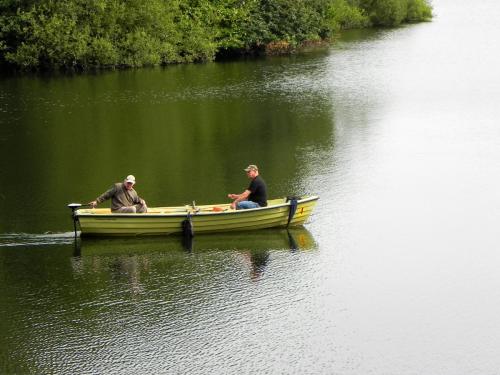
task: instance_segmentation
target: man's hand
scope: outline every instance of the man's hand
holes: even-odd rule
[[[95,208],[97,205],[97,201],[92,201],[88,203],[91,207],[92,205],[92,208]]]

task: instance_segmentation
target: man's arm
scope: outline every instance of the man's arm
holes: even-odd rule
[[[250,190],[246,190],[240,194],[228,194],[228,196],[230,199],[234,199],[234,200],[231,204],[231,208],[236,208],[236,204],[241,201],[243,201],[247,199],[251,192]]]
[[[97,199],[88,203],[93,207],[96,207],[97,205],[97,204],[101,203],[106,200],[111,198],[115,192],[116,188],[116,186],[112,186],[111,188],[104,193],[99,196]]]
[[[140,197],[137,195],[136,194],[136,198],[134,202],[134,203],[139,204],[145,205],[146,204],[145,200]]]

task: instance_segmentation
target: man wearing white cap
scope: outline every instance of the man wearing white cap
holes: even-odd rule
[[[123,183],[116,183],[107,191],[93,201],[89,203],[92,207],[96,207],[100,203],[111,198],[111,211],[114,213],[143,213],[147,212],[147,206],[145,201],[139,197],[137,193],[133,188],[135,184],[135,177],[132,175],[128,175]]]
[[[267,188],[264,180],[260,177],[258,167],[255,165],[250,165],[244,169],[251,181],[249,187],[245,191],[240,194],[228,194],[228,198],[232,199],[231,208],[236,209],[247,209],[263,207],[267,206]]]

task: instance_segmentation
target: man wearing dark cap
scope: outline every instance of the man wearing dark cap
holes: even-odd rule
[[[236,209],[247,209],[263,207],[267,206],[267,188],[264,180],[260,177],[258,167],[255,165],[250,165],[244,169],[251,181],[249,187],[245,191],[240,194],[228,194],[229,198],[234,200],[231,204],[231,208]]]
[[[137,193],[133,188],[135,184],[135,177],[132,175],[128,175],[123,183],[116,183],[107,191],[88,204],[95,208],[97,204],[111,198],[111,211],[114,213],[143,213],[147,212],[147,208],[146,203],[143,199],[139,197]]]

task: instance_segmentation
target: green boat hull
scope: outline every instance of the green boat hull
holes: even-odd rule
[[[319,198],[315,195],[298,200],[296,210],[289,223],[290,204],[285,198],[270,200],[268,207],[244,210],[231,210],[227,204],[216,205],[168,207],[150,208],[146,214],[112,214],[109,209],[80,209],[75,212],[75,218],[79,224],[82,236],[130,236],[153,235],[165,235],[183,232],[182,222],[188,218],[191,220],[194,233],[210,233],[253,230],[277,227],[296,226],[304,224],[311,214]]]

